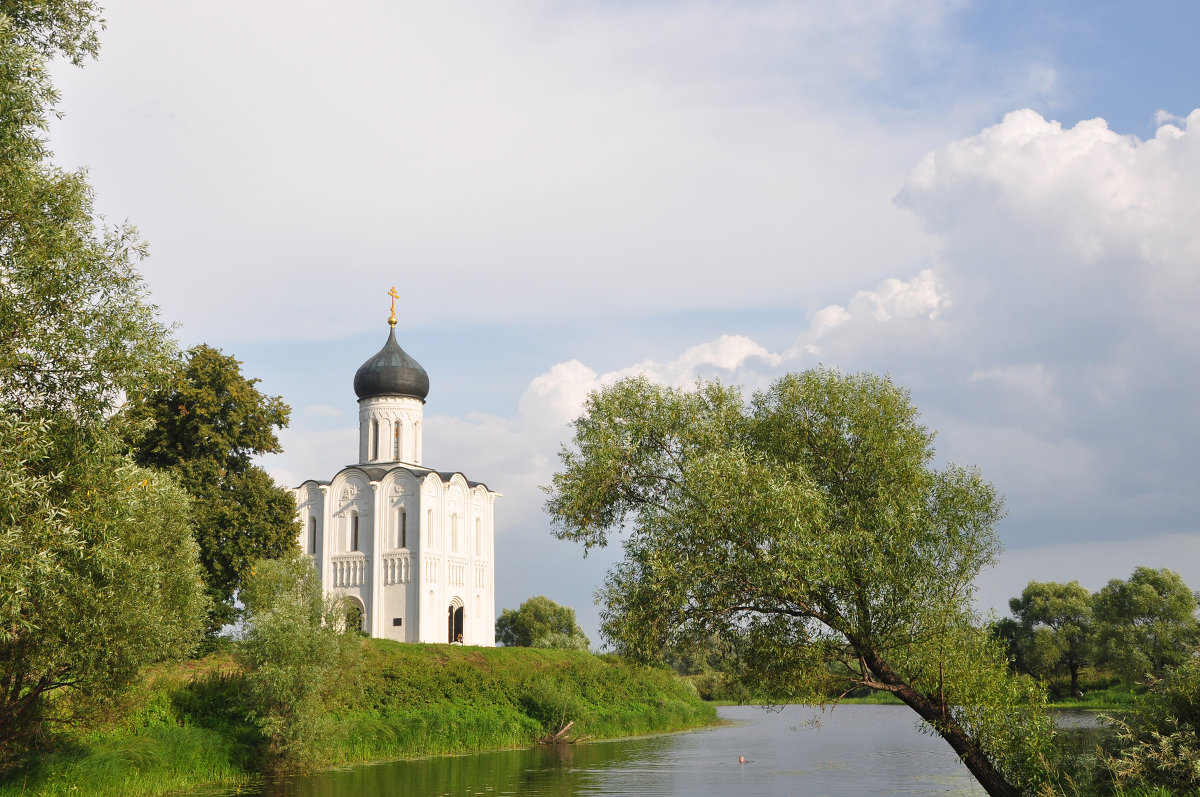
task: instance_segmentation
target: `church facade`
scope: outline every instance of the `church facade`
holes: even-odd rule
[[[493,506],[500,494],[458,472],[435,470],[424,465],[423,408],[430,388],[427,372],[396,342],[394,305],[385,346],[358,369],[353,384],[359,407],[358,460],[327,480],[307,480],[294,490],[301,527],[300,548],[312,556],[325,591],[346,594],[361,612],[364,630],[372,636],[408,642],[460,642],[467,645],[494,646],[495,638]]]

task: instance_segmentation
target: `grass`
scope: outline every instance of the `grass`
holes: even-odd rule
[[[363,663],[339,704],[331,708],[333,731],[322,761],[330,765],[531,745],[571,721],[571,738],[609,738],[679,730],[715,722],[715,709],[701,701],[693,688],[668,671],[638,667],[584,652],[510,648],[477,648],[443,645],[407,645],[381,640],[364,640]],[[257,779],[263,763],[263,738],[241,708],[241,674],[228,654],[149,671],[140,683],[117,703],[98,727],[62,736],[55,750],[31,761],[25,769],[0,780],[0,797],[39,795],[46,797],[154,795],[212,784],[238,785]]]

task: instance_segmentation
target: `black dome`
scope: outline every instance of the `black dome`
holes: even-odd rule
[[[359,399],[383,396],[406,396],[418,398],[424,401],[429,391],[428,375],[421,365],[401,348],[396,340],[393,327],[386,343],[380,351],[360,366],[355,375],[353,384],[354,390]]]

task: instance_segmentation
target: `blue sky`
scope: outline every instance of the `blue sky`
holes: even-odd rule
[[[1200,150],[1195,32],[1199,13],[1191,3],[880,3],[347,3],[333,16],[317,2],[247,4],[110,2],[99,62],[55,69],[65,115],[50,135],[60,165],[87,166],[104,214],[136,223],[152,249],[143,269],[155,300],[185,346],[206,341],[244,360],[244,371],[294,407],[283,454],[263,462],[282,483],[328,477],[357,455],[352,374],[385,341],[389,286],[401,291],[399,341],[431,374],[425,444],[427,464],[464,472],[506,494],[497,512],[497,603],[508,608],[539,592],[575,607],[595,640],[596,611],[590,599],[615,551],[582,559],[578,548],[551,539],[538,486],[548,481],[569,420],[588,390],[634,372],[682,385],[709,376],[757,389],[784,372],[818,365],[887,372],[911,389],[946,461],[977,464],[1007,499],[1002,562],[980,578],[979,606],[1002,609],[1029,579],[1078,580],[1093,590],[1141,565],[1173,567],[1200,588],[1197,481],[1200,264]]]

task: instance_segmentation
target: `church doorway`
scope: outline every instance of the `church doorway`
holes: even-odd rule
[[[355,596],[350,596],[348,603],[345,620],[345,626],[347,630],[353,629],[362,632],[367,632],[365,607]]]
[[[448,608],[448,643],[462,643],[464,638],[464,607],[451,604]]]

